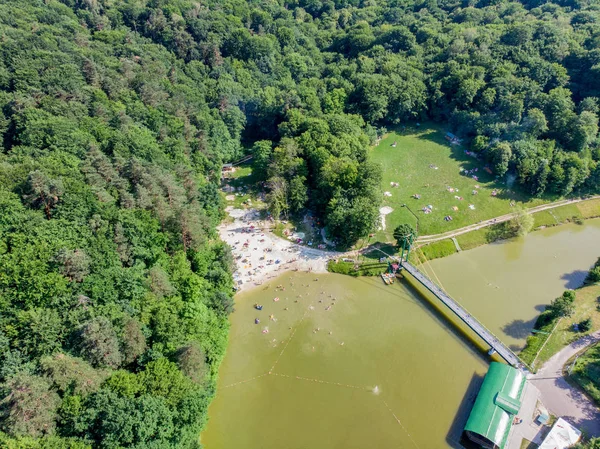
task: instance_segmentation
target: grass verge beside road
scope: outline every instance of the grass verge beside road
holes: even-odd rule
[[[600,344],[596,344],[587,349],[584,353],[578,356],[572,369],[569,379],[578,385],[598,405],[600,405]]]
[[[454,242],[450,239],[446,239],[432,244],[421,247],[420,249],[428,260],[445,257],[452,254],[456,253],[456,248]]]
[[[568,317],[563,317],[556,326],[556,320],[546,321],[540,317],[534,328],[551,334],[538,333],[528,337],[526,348],[518,355],[528,364],[535,362],[532,368],[537,369],[553,355],[574,341],[589,333],[593,332],[600,329],[600,313],[597,308],[599,303],[598,299],[600,296],[600,285],[588,285],[575,290],[576,294],[575,305],[575,310],[572,316]],[[582,321],[587,318],[591,318],[592,322],[592,326],[589,332],[583,333],[574,330],[573,325]],[[555,326],[555,330],[551,332]]]

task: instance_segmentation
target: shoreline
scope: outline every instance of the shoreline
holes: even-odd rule
[[[474,223],[465,227],[456,229],[439,234],[419,236],[416,243],[428,244],[447,239],[502,223],[512,220],[514,213],[510,213],[484,220],[478,223]],[[588,202],[600,199],[600,195],[596,195],[588,198],[575,198],[565,199],[550,203],[543,204],[526,210],[529,214],[534,215],[538,213],[571,205],[584,202]]]
[[[230,246],[235,260],[236,270],[233,274],[237,292],[248,291],[289,271],[299,271],[319,273],[327,273],[327,264],[330,259],[340,257],[342,253],[321,250],[299,245],[274,234],[268,221],[260,220],[260,213],[255,209],[239,209],[229,206],[225,210],[234,221],[221,224],[217,229],[221,239]]]
[[[221,239],[230,246],[235,259],[236,269],[234,279],[238,293],[255,288],[289,271],[299,271],[321,273],[328,273],[327,265],[329,260],[343,257],[346,253],[322,250],[297,244],[276,235],[271,231],[272,223],[260,219],[260,213],[255,208],[241,209],[229,205],[225,211],[234,221],[224,222],[217,228]],[[421,243],[417,242],[417,247],[428,260],[448,257],[458,252],[450,236],[442,235],[437,238],[433,235],[433,240]],[[491,229],[507,220],[501,222],[491,219],[485,224],[473,224],[475,228],[467,231],[456,230],[458,237],[471,235]],[[575,222],[573,217],[584,221],[600,217],[596,213],[590,216],[571,217],[556,223],[540,225],[531,231],[532,232]],[[483,238],[467,245],[461,245],[461,251],[473,249],[488,244],[509,240],[515,236],[502,237],[489,241]],[[568,201],[554,208],[566,207],[579,203],[598,201],[600,197]],[[425,248],[433,249],[437,247],[442,249],[437,255]],[[543,213],[549,208],[532,213]],[[364,248],[361,252],[368,251],[370,247]],[[450,250],[444,250],[444,245]]]
[[[494,219],[486,220],[486,223],[482,225],[476,224],[471,226],[478,226],[465,231],[457,230],[456,237],[453,235],[441,235],[430,240],[421,242],[417,239],[416,246],[428,260],[438,259],[450,256],[459,252],[465,251],[489,244],[496,243],[509,240],[516,237],[515,235],[507,236],[500,234],[498,238],[487,241],[483,236],[481,240],[470,241],[466,244],[460,242],[461,237],[472,236],[487,230],[493,231],[494,227],[506,223],[509,219],[494,221]],[[546,229],[576,223],[579,219],[583,222],[588,220],[600,218],[600,213],[594,214],[568,217],[560,221],[557,220],[553,223],[547,223],[539,225],[530,231],[530,233]],[[595,197],[585,199],[571,200],[565,204],[561,204],[555,207],[534,211],[530,214],[535,218],[536,215],[551,211],[553,209],[557,210],[581,203],[599,202],[600,196],[593,196]],[[458,238],[461,249],[457,250],[451,239]],[[438,256],[431,250],[435,248],[441,250]],[[429,252],[426,248],[430,248]]]

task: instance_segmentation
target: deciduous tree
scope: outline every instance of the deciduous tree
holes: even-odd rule
[[[100,316],[89,321],[83,325],[79,333],[80,339],[80,350],[82,355],[93,365],[97,367],[107,367],[116,368],[122,363],[122,356],[119,350],[119,344],[117,336],[112,324],[107,318]]]
[[[51,391],[49,383],[41,377],[28,374],[19,374],[7,380],[3,386],[5,394],[0,403],[0,413],[2,417],[0,424],[2,430],[13,436],[28,436],[37,437],[54,432],[56,424],[56,412],[60,402],[60,398],[55,392]]]

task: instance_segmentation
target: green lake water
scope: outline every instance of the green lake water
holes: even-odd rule
[[[217,395],[209,410],[209,423],[201,438],[206,449],[269,449],[436,448],[455,447],[488,362],[483,351],[457,331],[406,281],[385,287],[379,278],[354,278],[331,274],[288,273],[257,289],[236,295],[236,311],[232,315],[229,349],[221,367]],[[583,226],[571,225],[540,231],[520,240],[486,246],[432,262],[427,271],[433,278],[438,277],[444,288],[509,345],[521,348],[539,310],[566,287],[578,287],[586,270],[600,254],[600,220],[594,220]],[[253,308],[255,302],[264,305],[262,312]]]

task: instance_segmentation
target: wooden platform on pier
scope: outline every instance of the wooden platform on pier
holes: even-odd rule
[[[433,294],[494,350],[509,364],[515,367],[521,367],[522,363],[516,354],[513,352],[480,323],[477,319],[472,316],[460,305],[420,271],[409,263],[404,261],[400,263],[408,273]]]

